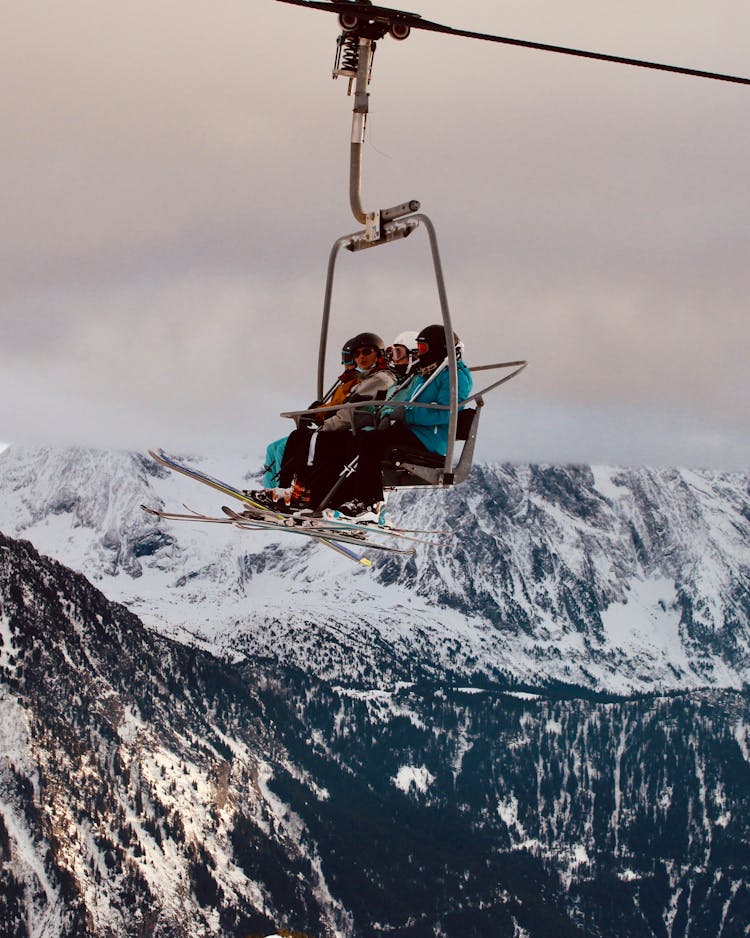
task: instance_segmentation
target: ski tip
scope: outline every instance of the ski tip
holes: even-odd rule
[[[373,561],[368,558],[364,557],[360,557],[359,559],[359,563],[364,566],[367,567],[372,567],[373,565]]]

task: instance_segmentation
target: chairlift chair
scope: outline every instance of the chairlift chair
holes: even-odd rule
[[[512,370],[502,378],[463,401],[458,400],[457,359],[452,326],[435,227],[429,217],[419,211],[420,203],[415,200],[372,212],[365,211],[362,200],[362,163],[369,95],[367,88],[370,80],[375,41],[373,35],[362,35],[339,18],[344,31],[339,40],[334,76],[344,75],[349,78],[349,93],[354,89],[349,181],[350,207],[355,218],[365,228],[339,238],[333,243],[328,263],[319,346],[316,399],[323,399],[325,383],[325,367],[334,279],[338,255],[343,248],[353,253],[404,239],[420,227],[426,230],[429,240],[446,342],[450,395],[450,405],[425,404],[417,401],[404,403],[405,407],[425,407],[448,411],[448,438],[445,456],[401,449],[390,451],[383,465],[383,483],[388,488],[411,486],[450,486],[465,480],[471,468],[480,417],[486,393],[514,377],[527,366],[525,360],[475,367],[472,371],[495,369]],[[322,411],[317,408],[281,414],[296,419]],[[343,405],[347,409],[372,408],[372,402]],[[464,443],[456,460],[456,442]],[[346,51],[342,63],[342,45]]]

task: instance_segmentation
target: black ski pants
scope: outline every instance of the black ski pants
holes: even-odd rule
[[[368,506],[383,499],[381,463],[385,454],[393,447],[426,453],[430,452],[413,432],[404,423],[397,423],[390,427],[358,434],[356,438],[357,451],[359,458],[355,482],[355,497]]]
[[[308,429],[299,429],[292,432],[285,447],[279,483],[280,487],[288,487],[296,476],[299,481],[309,485],[311,492],[311,507],[318,507],[338,480],[342,470],[358,453],[354,434],[349,430],[322,432],[316,434],[313,465],[308,467],[309,450],[313,432]],[[330,505],[334,507],[354,497],[354,483],[352,477],[348,477],[342,483]]]
[[[417,436],[402,423],[381,430],[361,431],[356,435],[348,430],[317,433],[313,465],[307,466],[312,431],[303,428],[293,431],[286,444],[279,483],[281,487],[289,487],[295,476],[310,487],[312,508],[318,507],[338,481],[345,466],[358,456],[356,473],[343,479],[329,505],[334,508],[355,497],[367,506],[383,499],[381,463],[385,454],[393,447],[429,453]]]

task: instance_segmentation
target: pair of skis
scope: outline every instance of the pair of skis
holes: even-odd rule
[[[200,482],[242,503],[245,509],[241,513],[227,506],[222,507],[223,517],[209,516],[188,508],[183,512],[173,512],[142,505],[143,510],[165,520],[231,524],[240,529],[281,531],[310,537],[363,566],[372,566],[372,561],[352,548],[366,545],[370,549],[403,555],[413,553],[415,547],[399,547],[367,539],[369,535],[384,535],[421,543],[436,543],[416,536],[441,533],[382,527],[376,524],[362,523],[345,519],[317,517],[313,515],[295,516],[273,511],[255,501],[243,491],[225,482],[177,461],[162,450],[149,452],[153,459],[162,466]]]

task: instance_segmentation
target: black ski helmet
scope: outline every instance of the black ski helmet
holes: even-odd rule
[[[445,330],[443,324],[433,324],[422,329],[418,335],[416,341],[419,354],[419,367],[425,367],[442,361],[447,355],[447,351]],[[457,358],[461,357],[463,345],[454,331],[454,340]]]
[[[353,353],[355,346],[354,344],[357,337],[347,340],[342,347],[341,352],[341,363],[348,368],[354,366],[354,358]]]
[[[419,363],[422,368],[443,360],[447,354],[444,326],[440,324],[433,324],[422,329],[417,336],[417,346],[419,354]]]
[[[347,354],[352,364],[355,364],[355,353],[358,348],[367,347],[371,347],[376,350],[378,359],[378,366],[381,367],[385,364],[385,352],[383,338],[372,332],[363,332],[358,334],[348,341],[342,350],[342,363]]]

